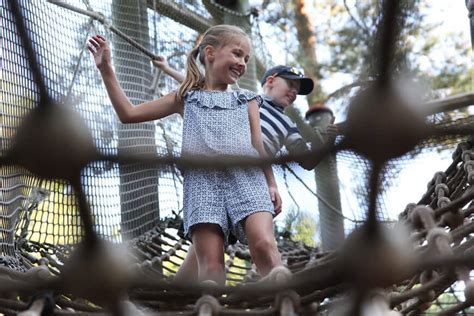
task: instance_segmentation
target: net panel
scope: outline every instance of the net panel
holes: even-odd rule
[[[0,97],[2,104],[0,111],[0,143],[3,157],[4,149],[11,147],[12,139],[20,124],[20,119],[24,117],[35,105],[38,97],[36,88],[23,50],[20,44],[15,31],[13,18],[3,1],[1,10],[2,16],[2,38],[8,45],[2,45],[2,69],[1,73],[2,87],[0,91]],[[1,195],[0,212],[0,237],[0,254],[4,260],[14,260],[16,256],[14,245],[15,228],[21,212],[25,208],[31,187],[38,182],[33,176],[21,168],[0,166],[0,191]]]
[[[131,124],[124,128],[117,120],[86,46],[87,39],[93,34],[104,34],[111,38],[114,60],[119,60],[115,66],[133,103],[143,102],[177,88],[175,83],[153,71],[150,61],[98,23],[86,17],[45,2],[23,2],[22,6],[46,82],[54,98],[75,109],[86,121],[91,131],[97,148],[104,154],[114,154],[128,151],[177,155],[179,151],[180,127],[180,118],[175,117],[147,124]],[[165,167],[160,169],[140,166],[121,166],[106,162],[94,162],[83,170],[82,181],[92,210],[97,231],[105,238],[119,241],[123,238],[133,238],[156,225],[160,212],[165,216],[173,211],[178,212],[181,187],[181,175],[175,168]],[[81,234],[75,199],[68,184],[37,179],[25,172],[2,167],[2,204],[9,215],[4,218],[10,222],[9,239],[2,239],[11,249],[3,253],[13,254],[12,227],[15,222],[10,220],[14,211],[18,219],[19,206],[23,210],[30,208],[27,218],[22,220],[18,227],[28,227],[26,239],[54,244],[74,244],[80,239]],[[35,89],[7,5],[2,2],[2,11],[6,17],[4,31],[9,44],[2,47],[5,56],[2,74],[6,84],[2,93],[6,102],[2,109],[2,150],[6,150],[23,116],[35,106]],[[145,4],[138,13],[121,17],[120,12],[130,12],[131,6],[116,7],[116,22],[135,21],[141,16],[147,25],[155,25],[155,29],[147,29],[136,34],[136,38],[146,38],[145,46],[170,57],[170,65],[182,69],[186,53],[193,45],[196,32],[182,27],[170,28],[168,33],[158,33],[157,28],[166,29],[175,22],[149,10]],[[90,4],[82,2],[80,7],[104,13],[106,20],[113,21],[112,2],[98,2]],[[32,208],[27,196],[34,190],[43,192],[47,195]],[[22,188],[15,184],[25,177],[34,180],[22,181]],[[125,31],[133,34],[134,28],[131,24]],[[175,38],[181,38],[183,42],[176,42]],[[11,196],[17,196],[13,202]],[[119,211],[125,204],[124,211]]]

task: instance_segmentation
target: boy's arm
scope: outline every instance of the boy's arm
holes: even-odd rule
[[[307,170],[311,170],[315,168],[325,157],[318,156],[314,157],[310,155],[311,149],[306,143],[296,127],[295,128],[292,133],[286,138],[285,142],[285,146],[290,154],[297,155],[303,155],[307,156],[296,161],[300,166]],[[319,146],[317,147],[330,146],[335,143],[334,142],[338,133],[338,127],[334,124],[329,124],[326,129],[326,135],[323,143],[319,143],[313,142],[312,147]]]
[[[292,132],[285,140],[284,144],[290,155],[294,155],[298,156],[303,155],[306,157],[297,159],[296,162],[303,168],[307,170],[311,170],[315,168],[315,166],[322,160],[317,157],[310,157],[311,148],[309,147],[295,127],[295,131]]]
[[[256,148],[260,155],[260,157],[266,157],[261,134],[260,119],[259,108],[257,104],[256,100],[251,100],[248,104],[249,119],[250,123],[252,141],[252,145]],[[281,212],[281,208],[282,204],[280,195],[279,195],[276,181],[274,176],[272,167],[267,165],[264,169],[265,175],[274,207],[275,214],[277,215]]]
[[[167,61],[166,57],[162,56],[158,56],[158,59],[156,59],[152,60],[153,65],[160,69],[168,75],[175,79],[178,83],[182,83],[184,81],[185,77],[184,75],[171,67]]]

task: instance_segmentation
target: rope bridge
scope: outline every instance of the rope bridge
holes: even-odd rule
[[[472,126],[472,118],[439,117],[433,125],[445,131],[443,144],[434,133],[399,158],[405,163],[414,155],[459,142],[453,154],[453,163],[444,172],[436,173],[419,203],[408,206],[397,223],[380,225],[389,216],[378,212],[379,221],[371,221],[371,213],[359,215],[361,220],[339,213],[357,225],[340,251],[326,253],[293,240],[285,233],[277,238],[284,262],[292,273],[278,269],[267,278],[261,278],[250,260],[248,249],[239,244],[228,247],[226,256],[227,285],[220,287],[207,284],[173,284],[172,277],[186,255],[189,243],[175,235],[179,223],[180,196],[183,183],[175,164],[207,164],[210,162],[178,158],[181,120],[177,116],[159,122],[124,126],[117,123],[91,60],[86,56],[86,42],[91,34],[102,33],[111,39],[119,79],[133,102],[143,102],[177,88],[175,83],[152,70],[148,57],[142,50],[130,48],[130,41],[115,33],[118,30],[133,38],[135,48],[146,47],[170,57],[170,65],[183,70],[185,53],[192,47],[199,32],[208,24],[226,20],[229,13],[212,0],[188,6],[186,1],[142,1],[130,6],[128,1],[82,3],[82,10],[101,14],[82,14],[48,2],[2,3],[7,45],[3,46],[1,131],[2,150],[0,158],[0,313],[15,314],[26,309],[37,314],[159,314],[158,315],[355,315],[380,313],[416,315],[423,312],[449,315],[474,313],[474,284],[471,275],[474,259],[472,234],[474,232],[471,181],[473,181],[472,142],[464,137],[452,137],[447,133],[456,128],[457,136]],[[375,173],[374,166],[386,159],[379,147],[376,155],[347,136],[334,147],[326,150],[337,152],[338,161],[358,166],[357,172],[363,175],[360,187],[365,187],[365,179],[371,184]],[[372,211],[374,202],[383,200],[383,190],[361,189],[361,209]],[[249,78],[242,83],[251,87],[256,81],[255,74],[267,58],[263,49]],[[269,162],[286,163],[295,157],[284,156]],[[269,161],[236,161],[243,165],[268,163]],[[235,14],[234,18],[243,19],[252,13]],[[249,33],[255,32],[255,24],[249,24]],[[236,162],[222,162],[222,168]],[[252,36],[258,47],[259,36]],[[185,14],[176,14],[176,10],[185,10]],[[324,147],[317,154],[327,154]]]

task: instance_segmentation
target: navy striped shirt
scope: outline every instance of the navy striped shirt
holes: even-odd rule
[[[260,108],[260,118],[263,142],[264,143],[265,151],[273,158],[280,150],[284,145],[290,154],[299,154],[308,152],[310,149],[301,135],[295,123],[285,114],[282,107],[276,104],[266,95],[262,95],[263,103]]]

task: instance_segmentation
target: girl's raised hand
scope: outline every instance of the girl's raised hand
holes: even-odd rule
[[[96,35],[89,39],[88,44],[88,50],[92,53],[96,65],[99,69],[103,66],[111,63],[111,58],[110,49],[106,40],[102,35]]]

